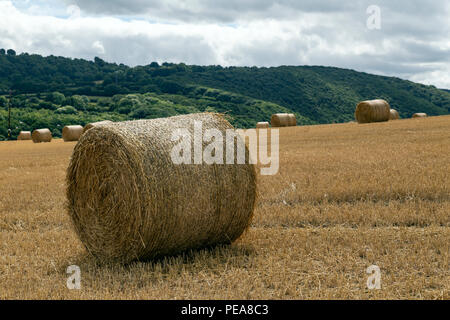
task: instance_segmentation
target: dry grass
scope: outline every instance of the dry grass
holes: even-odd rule
[[[449,243],[450,235],[450,116],[415,120],[404,120],[366,125],[348,124],[289,128],[281,129],[280,172],[277,176],[259,178],[259,198],[252,227],[238,242],[231,246],[193,252],[148,263],[134,263],[125,267],[118,265],[99,266],[89,257],[70,226],[69,219],[64,209],[65,173],[74,144],[55,140],[49,144],[34,144],[30,141],[0,143],[0,298],[51,299],[109,298],[132,299],[230,298],[311,299],[317,298],[350,299],[372,298],[403,299],[450,299]],[[66,267],[72,264],[80,265],[82,273],[82,290],[66,289]],[[366,288],[366,267],[377,264],[382,271],[382,290],[371,291]]]

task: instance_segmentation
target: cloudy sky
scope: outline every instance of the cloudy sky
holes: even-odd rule
[[[0,48],[14,48],[18,53],[23,52],[84,58],[92,60],[96,55],[110,62],[124,63],[131,66],[148,64],[153,61],[184,62],[188,64],[235,66],[321,65],[348,68],[371,73],[394,76],[443,88],[450,88],[450,0],[361,0],[277,0],[126,0],[0,0]]]

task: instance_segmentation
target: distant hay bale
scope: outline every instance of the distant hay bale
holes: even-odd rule
[[[425,113],[416,113],[411,117],[414,118],[425,118],[429,116]]]
[[[291,125],[292,121],[292,117],[287,113],[280,113],[278,114],[273,114],[271,117],[271,125],[273,128],[278,127],[287,127]]]
[[[265,128],[269,128],[270,126],[271,125],[267,122],[258,122],[256,126],[257,129]]]
[[[34,143],[49,142],[51,142],[52,138],[52,134],[50,130],[46,128],[47,129],[37,129],[32,132],[32,139]]]
[[[95,126],[99,126],[113,123],[112,121],[106,120],[105,121],[101,121],[87,124],[84,128],[82,133],[83,133],[92,128]]]
[[[378,99],[379,100],[364,101],[359,103],[356,108],[355,113],[355,117],[358,123],[365,123],[380,122],[389,121],[390,115],[390,108],[389,103],[384,100]]]
[[[67,173],[67,188],[68,210],[77,234],[89,252],[100,261],[127,263],[134,260],[145,260],[167,255],[171,255],[187,250],[234,242],[247,228],[252,218],[256,195],[256,177],[254,165],[248,164],[174,164],[171,157],[173,147],[179,145],[180,141],[172,141],[172,133],[179,128],[187,129],[193,142],[194,121],[202,121],[203,129],[217,129],[225,136],[225,130],[233,128],[220,114],[203,113],[160,119],[120,122],[95,126],[83,134],[75,147]],[[224,142],[223,156],[225,160],[226,146]],[[203,147],[210,144],[203,141]],[[249,152],[246,147],[247,158]]]
[[[390,109],[390,119],[388,120],[396,120],[400,119],[399,113],[394,109]]]
[[[32,140],[31,132],[29,131],[20,131],[19,136],[18,134],[17,140]]]
[[[62,131],[62,137],[65,142],[76,141],[78,141],[80,137],[83,132],[83,127],[79,125],[71,125],[69,126],[65,126]]]
[[[289,114],[289,126],[297,126],[297,122],[296,117],[294,114]]]

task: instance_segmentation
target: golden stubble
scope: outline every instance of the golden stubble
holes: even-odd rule
[[[65,143],[58,138],[47,144],[34,144],[30,141],[0,142],[0,299],[305,299],[450,299],[449,253],[450,233],[450,117],[425,118],[363,125],[349,124],[313,126],[280,129],[280,172],[275,176],[259,177],[258,196],[252,227],[233,245],[192,252],[151,262],[136,262],[126,266],[117,264],[99,265],[88,254],[74,232],[65,209],[65,180],[66,170],[75,142]],[[367,290],[367,267],[375,264],[381,268],[382,290]],[[66,268],[73,263],[81,267],[81,290],[68,290]]]

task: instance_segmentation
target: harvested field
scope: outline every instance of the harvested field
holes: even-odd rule
[[[191,252],[150,262],[136,262],[126,266],[116,264],[100,265],[89,255],[73,230],[65,208],[65,178],[70,156],[76,143],[56,139],[48,144],[34,144],[30,141],[0,142],[0,299],[301,299],[450,299],[449,245],[450,241],[450,116],[428,118],[425,122],[411,119],[363,125],[345,124],[280,128],[280,173],[274,176],[263,176],[258,179],[258,198],[252,226],[234,245]],[[81,290],[68,290],[66,268],[73,263],[81,267]],[[368,290],[366,268],[375,264],[381,268],[382,290]]]

